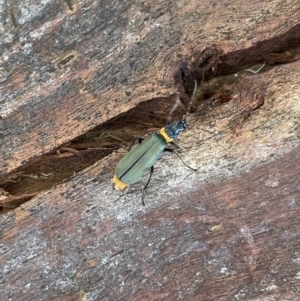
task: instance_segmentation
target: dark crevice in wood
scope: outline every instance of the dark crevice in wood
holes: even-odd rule
[[[60,146],[48,154],[32,159],[28,162],[16,170],[6,175],[0,176],[0,185],[5,193],[2,197],[2,203],[0,200],[0,209],[2,206],[2,213],[17,207],[29,200],[27,195],[32,193],[32,197],[36,195],[40,192],[48,189],[64,181],[70,177],[98,161],[112,152],[122,148],[126,149],[135,135],[141,135],[160,128],[165,124],[168,113],[174,102],[173,96],[168,98],[157,98],[139,104],[133,109],[105,123],[100,125],[66,144]],[[173,114],[173,119],[180,119],[184,113],[184,105]]]
[[[68,64],[75,56],[76,55],[73,54],[69,55],[64,58],[59,62],[58,67],[60,67],[60,66]]]
[[[261,72],[265,72],[277,64],[288,63],[300,59],[300,23],[294,26],[286,33],[268,40],[262,41],[249,48],[225,54],[215,46],[206,47],[203,51],[194,51],[192,54],[193,59],[189,58],[189,61],[182,62],[180,68],[179,76],[175,76],[175,82],[183,85],[186,91],[192,91],[193,81],[195,79],[200,83],[206,82],[211,79],[226,76],[233,76],[247,68],[252,68],[250,66],[266,64],[266,65]],[[205,96],[209,97],[217,90],[213,90]]]

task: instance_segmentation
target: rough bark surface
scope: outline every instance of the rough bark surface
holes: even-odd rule
[[[178,90],[184,99],[190,94],[194,77],[199,82],[195,110],[189,117],[192,128],[181,134],[178,141],[183,159],[189,164],[198,168],[197,172],[189,171],[173,154],[166,154],[155,164],[155,173],[147,191],[145,207],[141,206],[141,188],[147,176],[122,195],[111,188],[111,180],[116,163],[125,154],[121,150],[114,152],[65,181],[42,192],[24,204],[0,216],[0,292],[2,300],[271,300],[300,300],[300,142],[299,136],[300,100],[299,58],[300,34],[300,4],[296,1],[269,1],[260,6],[257,2],[232,0],[216,2],[178,1],[157,1],[153,3],[134,1],[72,1],[6,1],[2,4],[1,29],[2,39],[0,131],[1,145],[0,159],[1,185],[0,206],[18,205],[19,199],[6,193],[7,174],[36,157],[51,151],[107,121],[104,129],[123,129],[116,138],[125,136],[129,115],[136,120],[150,123],[158,114],[166,118],[163,96],[170,107],[170,95]],[[65,147],[61,163],[67,165],[69,156],[83,160],[79,151]],[[118,119],[111,119],[139,104],[138,108]],[[24,198],[33,197],[29,188],[24,192]],[[256,70],[266,62],[258,74],[244,69]],[[147,114],[154,108],[155,115]]]

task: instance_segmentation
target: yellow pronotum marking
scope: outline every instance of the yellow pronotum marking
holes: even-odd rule
[[[129,185],[123,182],[118,178],[116,177],[118,176],[114,175],[113,182],[115,185],[115,189],[121,191],[122,191],[128,187]]]
[[[171,143],[174,139],[170,138],[166,132],[165,131],[165,127],[164,127],[160,129],[159,133],[163,136],[167,143]]]

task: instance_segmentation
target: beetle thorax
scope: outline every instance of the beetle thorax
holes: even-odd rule
[[[171,124],[169,124],[165,126],[165,131],[168,136],[173,139],[176,139],[178,137],[179,133],[185,130],[186,130],[187,125],[187,121],[184,119],[183,119]]]

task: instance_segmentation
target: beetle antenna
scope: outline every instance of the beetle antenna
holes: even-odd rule
[[[191,107],[194,101],[194,99],[197,89],[197,82],[198,81],[194,80],[195,85],[194,88],[193,93],[191,97],[189,105],[186,113],[183,118],[184,119],[186,119],[187,116],[190,112]]]
[[[178,93],[175,93],[175,98],[176,96],[175,102],[167,118],[167,124],[170,124],[171,120],[171,117],[174,112],[179,105],[181,104],[180,99],[180,93],[176,92]],[[190,112],[191,107],[194,101],[194,99],[197,89],[197,82],[198,81],[194,80],[195,84],[192,96],[191,97],[189,105],[186,113],[183,117],[184,121],[186,118],[186,117]]]
[[[171,117],[173,113],[180,104],[181,104],[180,99],[180,93],[176,92],[178,93],[175,93],[175,102],[167,118],[167,124],[170,124],[171,120]]]

